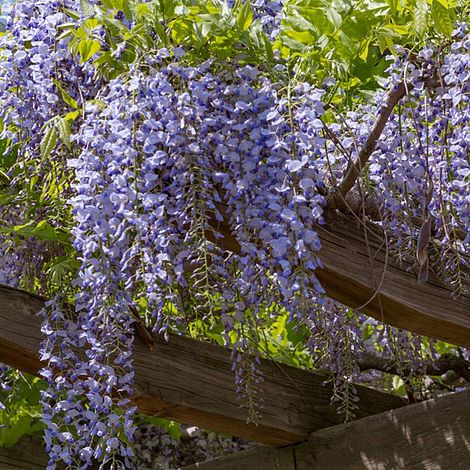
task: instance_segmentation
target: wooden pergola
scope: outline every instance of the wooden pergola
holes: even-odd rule
[[[230,351],[221,347],[178,336],[171,336],[168,342],[156,337],[153,352],[138,338],[133,358],[136,372],[136,392],[134,401],[140,412],[166,418],[249,439],[262,444],[259,448],[188,468],[239,470],[248,469],[266,470],[347,469],[470,469],[470,392],[455,394],[413,405],[397,397],[362,386],[357,387],[360,400],[356,421],[344,425],[330,402],[331,388],[324,385],[327,376],[262,359],[260,367],[265,379],[262,388],[262,415],[258,425],[247,424],[247,410],[240,407],[234,384]],[[450,289],[433,277],[424,284],[418,283],[415,275],[391,261],[387,255],[381,232],[374,224],[359,223],[357,218],[333,210],[326,214],[326,225],[317,228],[323,245],[320,256],[324,266],[317,274],[330,297],[388,324],[470,348],[470,297],[464,294],[455,299]],[[34,374],[42,367],[38,354],[41,340],[40,321],[36,314],[43,307],[44,299],[23,291],[2,286],[0,290],[0,361]],[[40,456],[11,449],[0,449],[0,469],[45,468],[34,466]],[[218,242],[226,249],[237,251],[239,247],[229,231],[219,224],[217,228],[226,236]],[[21,444],[23,450],[29,446],[40,449],[37,442],[26,439]]]

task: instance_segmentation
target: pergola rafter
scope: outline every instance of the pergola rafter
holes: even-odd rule
[[[324,267],[317,270],[317,275],[328,296],[348,306],[390,325],[431,337],[444,340],[465,347],[470,347],[470,295],[464,294],[456,297],[451,289],[431,274],[427,283],[419,283],[415,273],[406,267],[399,266],[388,252],[388,243],[382,229],[377,224],[362,222],[357,218],[337,211],[330,210],[325,213],[326,224],[315,228],[319,235],[322,246],[319,255]],[[213,221],[213,227],[225,236],[221,239],[215,239],[209,231],[208,236],[224,249],[239,253],[240,247],[230,231],[228,222]],[[222,211],[227,221],[229,216]]]
[[[153,352],[137,337],[133,356],[135,371],[136,390],[134,401],[140,412],[175,420],[242,437],[266,444],[281,445],[302,441],[314,430],[341,423],[344,418],[337,414],[335,406],[331,404],[331,386],[325,384],[329,376],[310,372],[262,359],[258,369],[264,374],[260,404],[262,415],[258,424],[247,424],[248,410],[240,406],[235,385],[230,351],[218,346],[178,336],[171,336],[169,341],[156,337]],[[38,353],[41,341],[40,320],[35,314],[43,305],[43,300],[26,292],[0,286],[0,362],[4,362],[34,374],[42,367]],[[406,405],[406,401],[394,396],[358,385],[359,406],[357,417],[363,417]]]

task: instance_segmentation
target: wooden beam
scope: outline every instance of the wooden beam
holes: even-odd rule
[[[384,469],[405,470],[450,470],[467,469],[470,456],[470,391],[449,395],[366,418],[354,422],[317,431],[311,435],[307,443],[278,449],[266,446],[262,446],[208,462],[187,466],[180,470],[260,470],[375,470]],[[0,448],[0,470],[33,470],[45,468],[47,461],[42,440],[35,436],[26,436],[16,445],[9,448]]]
[[[40,439],[36,436],[24,436],[17,444],[11,447],[0,447],[0,470],[43,470],[47,467],[48,459],[44,449],[45,445],[42,439]]]
[[[361,225],[356,218],[338,212],[330,211],[325,214],[326,225],[316,227],[322,246],[319,256],[325,268],[317,270],[317,275],[328,296],[350,307],[358,310],[387,324],[466,347],[470,347],[470,294],[455,297],[451,289],[431,275],[425,284],[418,283],[415,273],[397,265],[386,252],[387,244],[379,227],[373,224]],[[227,224],[213,221],[213,226],[221,232],[224,238],[215,241],[225,249],[238,252],[240,247],[230,232]]]
[[[47,466],[49,459],[45,451],[45,444],[43,438],[37,434],[30,436],[25,436],[15,445],[8,447],[0,447],[0,470],[44,470]],[[66,466],[63,462],[56,465],[56,470],[66,470]],[[99,464],[93,463],[87,470],[99,470]],[[105,468],[109,469],[109,465]]]
[[[171,336],[169,343],[155,337],[155,351],[150,351],[138,339],[133,357],[136,374],[136,395],[133,399],[141,412],[182,422],[272,445],[281,445],[302,441],[314,430],[340,423],[343,419],[330,403],[331,387],[324,384],[327,376],[301,370],[263,359],[259,367],[264,376],[261,395],[261,409],[262,417],[258,425],[246,424],[248,414],[246,409],[240,407],[235,388],[230,351],[221,347],[178,336]],[[22,291],[6,287],[0,287],[0,361],[31,373],[37,373],[42,365],[37,356],[41,341],[40,322],[35,313],[41,309],[43,302],[41,298]],[[360,408],[357,415],[362,417],[403,406],[406,402],[394,396],[359,386]]]
[[[468,469],[470,460],[470,391],[453,394],[362,419],[357,421],[324,429],[313,433],[307,443],[276,449],[264,446],[248,450],[209,462],[184,467],[184,470],[328,470],[383,470],[387,469],[402,470],[447,470]]]

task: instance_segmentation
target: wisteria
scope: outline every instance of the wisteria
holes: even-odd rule
[[[319,92],[310,95],[309,115],[314,125],[304,124],[304,132],[310,132],[311,145],[302,144],[294,151],[293,142],[296,137],[287,118],[289,102],[279,97],[268,81],[259,78],[256,70],[247,67],[222,80],[210,73],[210,63],[196,69],[170,66],[149,77],[138,75],[123,83],[121,79],[111,82],[107,93],[100,96],[105,108],[92,107],[77,139],[85,149],[78,159],[69,160],[77,174],[76,197],[72,200],[77,226],[74,230],[76,247],[83,256],[80,285],[91,292],[84,305],[97,302],[98,293],[103,288],[103,299],[115,298],[121,292],[131,292],[135,285],[135,295],[146,300],[145,316],[160,334],[189,314],[190,303],[180,291],[190,285],[199,316],[210,315],[218,302],[227,327],[239,321],[256,324],[257,311],[278,301],[298,316],[308,289],[321,289],[313,272],[319,261],[312,254],[320,248],[317,234],[307,227],[321,221],[322,201],[315,188],[322,181],[314,167],[316,137],[322,143],[317,117],[323,113]],[[231,222],[242,252],[230,256],[205,239],[208,231],[216,241],[221,235],[212,225],[223,218],[216,204],[230,206]],[[172,319],[168,317],[169,301],[178,312]],[[115,273],[112,288],[106,279],[109,272]],[[124,309],[131,303],[129,299],[120,303]],[[245,347],[243,336],[235,346]],[[234,280],[231,272],[236,269],[240,274]],[[263,248],[257,248],[259,238],[264,241]],[[221,300],[217,300],[213,292],[220,292]],[[305,119],[305,112],[299,112],[300,119]]]
[[[264,30],[272,40],[276,38],[279,33],[282,16],[283,0],[257,0],[251,3],[255,18],[259,19]],[[228,0],[228,5],[233,8],[235,4],[235,0]]]
[[[390,68],[390,86],[395,86],[404,80],[410,88],[408,95],[388,123],[370,166],[370,180],[374,185],[373,190],[377,195],[379,204],[383,209],[383,222],[397,251],[404,258],[407,254],[418,255],[417,248],[419,241],[417,231],[428,219],[432,225],[432,245],[430,249],[436,252],[435,261],[430,268],[437,272],[459,292],[465,290],[468,279],[469,258],[464,254],[470,252],[470,233],[469,229],[470,203],[469,123],[470,77],[470,41],[464,24],[455,33],[455,41],[448,56],[435,58],[436,52],[429,48],[419,52],[417,65],[411,64],[405,52]],[[442,60],[442,66],[436,70],[438,62]],[[436,82],[430,85],[430,78]]]
[[[123,73],[110,77],[99,74],[102,64],[83,59],[96,43],[103,57],[120,58],[135,46],[125,41],[114,50],[106,42],[111,35],[88,21],[78,1],[20,0],[12,8],[6,34],[0,38],[0,90],[2,138],[19,157],[5,174],[11,196],[1,217],[3,225],[20,226],[31,220],[48,220],[48,230],[63,243],[33,238],[38,232],[1,233],[0,283],[16,287],[45,286],[49,264],[70,249],[79,264],[71,282],[40,292],[54,297],[43,310],[42,377],[49,383],[42,399],[46,446],[52,470],[60,460],[71,468],[87,469],[95,460],[115,468],[130,468],[133,456],[134,422],[132,357],[136,320],[165,337],[171,332],[187,332],[190,324],[221,322],[226,343],[233,348],[233,368],[238,391],[254,422],[259,417],[258,401],[263,379],[256,369],[256,338],[264,323],[287,313],[290,321],[306,330],[314,367],[330,368],[339,412],[351,420],[357,405],[354,384],[361,374],[355,359],[366,346],[361,336],[365,318],[327,297],[316,275],[322,249],[316,227],[323,224],[329,198],[361,150],[388,94],[404,84],[407,95],[396,106],[352,192],[374,202],[374,216],[365,210],[361,215],[385,231],[392,255],[412,267],[416,263],[421,283],[433,271],[459,294],[467,290],[470,265],[470,165],[469,161],[470,39],[464,23],[456,29],[450,50],[423,48],[416,56],[399,49],[388,71],[389,79],[370,104],[348,112],[337,111],[326,101],[324,88],[300,73],[293,77],[287,63],[278,57],[272,71],[254,65],[205,60],[198,63],[181,47],[167,44],[138,58]],[[385,327],[377,341],[384,353],[418,371],[423,359],[421,338]],[[281,29],[282,2],[254,1],[253,13],[273,42]],[[95,34],[77,55],[73,53],[73,34],[63,34],[64,26],[80,28],[83,23]],[[25,207],[26,191],[44,178],[52,189]],[[133,20],[117,15],[111,19],[132,30]]]

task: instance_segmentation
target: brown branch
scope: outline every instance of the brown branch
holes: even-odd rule
[[[464,359],[450,354],[446,354],[439,357],[439,359],[434,363],[426,365],[424,369],[426,375],[434,376],[443,375],[452,370],[467,381],[470,382],[470,363]],[[368,353],[361,353],[358,358],[358,365],[361,371],[369,370],[372,369],[393,374],[395,375],[406,376],[410,375],[411,371],[407,366],[400,370],[399,370],[396,364],[384,357]]]
[[[346,195],[343,202],[343,207],[338,207],[339,210],[347,215],[352,214],[358,217],[362,216],[364,212],[368,220],[376,222],[383,222],[383,217],[379,208],[378,200],[365,193],[364,198],[358,191],[353,190]],[[461,240],[464,240],[466,236],[466,231],[462,228],[456,228],[454,231],[456,237]],[[418,229],[422,223],[422,219],[411,215],[410,220],[415,228]],[[432,220],[431,229],[432,234],[435,234],[437,230],[435,220]]]
[[[332,193],[329,199],[328,204],[331,209],[342,207],[347,193],[352,189],[371,155],[374,151],[378,141],[395,107],[400,101],[405,96],[412,90],[413,86],[411,83],[401,82],[388,94],[385,105],[383,106],[373,127],[355,162],[349,165],[345,172],[345,175],[338,189]],[[435,88],[442,85],[438,80],[430,79],[426,79],[424,85],[428,88]]]

